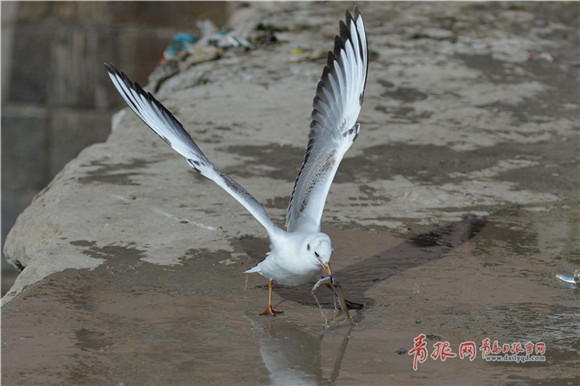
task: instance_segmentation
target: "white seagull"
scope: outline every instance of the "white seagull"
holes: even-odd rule
[[[265,229],[270,239],[270,251],[264,260],[245,273],[258,273],[269,280],[269,292],[268,307],[261,313],[272,315],[283,311],[272,308],[271,298],[273,283],[285,286],[295,286],[315,279],[325,272],[331,280],[320,281],[318,285],[333,282],[329,262],[333,248],[329,236],[321,232],[321,219],[327,195],[336,172],[343,157],[359,134],[360,126],[357,121],[362,105],[368,69],[368,52],[365,28],[361,14],[355,6],[353,17],[347,10],[344,21],[339,22],[340,35],[335,37],[334,50],[330,52],[314,97],[308,143],[303,164],[294,186],[287,212],[286,231],[275,225],[265,210],[249,192],[213,164],[203,153],[177,119],[149,93],[144,90],[112,65],[105,65],[112,82],[135,114],[177,152],[186,158],[188,164],[202,175],[215,182],[250,212]],[[343,311],[348,315],[339,286],[336,292],[340,298]]]

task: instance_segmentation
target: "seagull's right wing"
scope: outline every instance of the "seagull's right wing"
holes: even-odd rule
[[[271,220],[265,210],[250,193],[229,176],[221,171],[210,161],[206,157],[184,129],[182,125],[168,110],[149,93],[143,90],[137,83],[133,83],[123,72],[119,72],[113,65],[105,65],[112,82],[125,100],[138,117],[142,119],[146,124],[177,152],[187,159],[188,164],[202,175],[210,179],[226,191],[252,214],[264,227],[270,236],[280,230]]]

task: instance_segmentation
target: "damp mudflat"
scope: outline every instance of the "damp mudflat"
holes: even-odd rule
[[[267,301],[266,281],[259,277],[242,274],[268,250],[267,239],[244,237],[231,241],[237,251],[244,251],[246,257],[231,261],[229,252],[190,251],[178,265],[162,267],[139,260],[138,248],[111,247],[99,249],[89,242],[75,241],[77,245],[86,247],[87,253],[112,258],[94,270],[67,270],[53,275],[9,303],[3,310],[2,331],[3,380],[4,384],[269,384],[318,384],[332,382],[339,384],[431,384],[435,378],[440,383],[574,384],[578,381],[577,360],[580,350],[577,324],[579,313],[577,291],[561,285],[555,278],[555,257],[540,253],[541,234],[518,224],[529,219],[516,209],[483,219],[473,217],[404,239],[383,231],[362,229],[340,224],[323,229],[334,239],[333,271],[341,283],[347,299],[364,304],[363,310],[350,310],[356,325],[352,328],[335,308],[330,292],[321,287],[313,297],[309,285],[290,289],[276,288],[273,303],[286,312],[275,317],[259,316]],[[434,344],[448,342],[451,352],[457,354],[461,343],[473,341],[479,349],[485,339],[501,344],[545,343],[545,362],[486,362],[478,350],[475,359],[433,357]],[[414,372],[412,351],[415,338],[424,333],[429,356]],[[578,224],[564,217],[554,224],[564,234],[576,228]]]

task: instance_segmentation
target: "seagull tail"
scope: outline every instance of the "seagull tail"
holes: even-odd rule
[[[260,269],[259,265],[256,265],[256,266],[250,269],[245,271],[244,273],[261,273],[261,269]]]

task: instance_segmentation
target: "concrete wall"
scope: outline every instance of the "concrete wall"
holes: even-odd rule
[[[30,202],[34,195],[48,184],[64,165],[88,145],[105,140],[110,133],[110,115],[124,105],[105,73],[103,63],[112,62],[129,73],[134,80],[144,83],[160,58],[165,47],[176,32],[196,32],[196,21],[209,18],[218,26],[226,25],[232,5],[220,2],[2,2],[2,243],[18,215]]]

